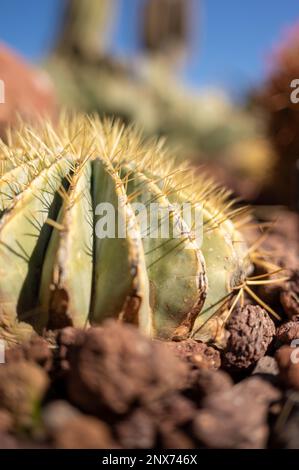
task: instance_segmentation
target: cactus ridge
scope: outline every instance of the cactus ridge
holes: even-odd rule
[[[127,128],[119,122],[96,117],[78,116],[71,117],[63,114],[55,129],[47,121],[34,128],[22,125],[19,131],[8,133],[7,143],[0,143],[1,174],[0,179],[1,209],[0,230],[0,334],[9,342],[17,341],[35,330],[41,332],[48,328],[55,329],[66,325],[85,326],[100,323],[109,316],[136,324],[146,334],[163,338],[190,336],[207,341],[213,339],[210,319],[221,317],[235,293],[235,288],[245,280],[250,271],[248,248],[235,224],[244,218],[244,208],[234,208],[230,192],[194,170],[186,164],[178,164],[168,153],[162,140],[143,141],[141,134],[131,127]],[[170,234],[165,238],[143,237],[133,204],[142,202],[147,208],[154,201],[169,211],[170,216],[181,229],[182,235],[178,238]],[[126,237],[99,238],[96,233],[98,220],[97,207],[100,202],[109,202],[126,222]],[[200,248],[195,242],[192,227],[174,205],[189,201],[194,211],[203,211],[203,243]],[[158,220],[158,229],[163,224],[161,214]],[[148,236],[155,229],[150,224]]]

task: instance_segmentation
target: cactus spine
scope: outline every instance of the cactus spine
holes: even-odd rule
[[[250,270],[247,246],[232,220],[241,212],[232,209],[226,192],[204,177],[195,176],[189,167],[175,164],[160,143],[143,142],[136,131],[124,128],[120,123],[79,116],[72,118],[62,117],[56,131],[46,122],[37,129],[25,128],[12,134],[9,144],[1,144],[2,171],[0,180],[2,212],[0,223],[0,334],[9,342],[17,341],[35,330],[41,333],[46,328],[58,328],[66,325],[85,326],[101,323],[108,316],[137,324],[147,335],[163,338],[190,336],[208,341],[213,339],[213,327],[207,328],[212,318],[218,318],[226,309],[235,293],[234,288],[244,281]],[[171,233],[162,239],[143,235],[138,222],[135,203],[141,203],[148,207],[153,200],[168,211],[171,219],[180,230],[180,238]],[[101,238],[97,236],[98,204],[105,202],[111,205],[126,224],[125,237]],[[203,212],[203,243],[201,247],[195,242],[192,227],[175,205],[189,201],[194,210]],[[158,227],[162,226],[163,216],[159,214]],[[18,184],[12,184],[17,174]],[[149,225],[150,232],[158,228]]]

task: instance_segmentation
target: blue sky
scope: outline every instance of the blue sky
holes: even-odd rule
[[[185,81],[194,87],[203,86],[223,86],[234,92],[240,92],[261,80],[266,67],[266,58],[274,44],[282,35],[287,26],[299,20],[299,0],[191,0],[194,6],[192,32],[192,48],[184,70]],[[1,0],[1,16],[0,39],[11,45],[29,59],[37,62],[50,50],[61,20],[63,0]],[[109,50],[126,56],[138,49],[138,36],[136,27],[139,7],[144,0],[120,0],[120,11]]]

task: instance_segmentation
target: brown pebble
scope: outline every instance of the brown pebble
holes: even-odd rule
[[[131,325],[121,324],[114,321],[108,321],[101,327],[95,327],[81,333],[79,342],[67,348],[66,360],[70,365],[66,380],[68,395],[72,402],[88,413],[97,414],[104,410],[122,414],[127,413],[133,404],[144,403],[162,397],[171,392],[183,388],[187,382],[188,372],[188,365],[179,359],[167,349],[163,342],[154,342],[140,334],[137,328]]]
[[[122,447],[130,449],[146,449],[155,447],[157,432],[157,427],[152,415],[145,410],[139,408],[134,411],[124,420],[116,424],[116,432],[118,441]]]
[[[224,363],[227,368],[236,369],[245,369],[257,362],[260,358],[264,356],[272,340],[275,333],[275,326],[273,322],[266,311],[260,307],[255,305],[245,305],[247,306],[237,308],[232,314],[228,322],[226,327],[230,334],[228,339],[227,346],[224,352]]]
[[[42,418],[43,424],[49,434],[52,435],[60,428],[64,427],[67,422],[80,415],[80,411],[72,406],[67,402],[62,400],[57,400],[48,404],[43,408],[42,413]]]
[[[52,353],[50,346],[46,340],[39,336],[33,336],[30,341],[24,343],[13,348],[8,349],[6,352],[6,363],[21,361],[26,360],[35,363],[39,365],[47,371],[51,370],[53,358]]]
[[[252,373],[253,375],[258,374],[263,374],[267,375],[276,376],[279,374],[279,371],[277,362],[274,357],[268,356],[264,356],[258,361]]]
[[[259,378],[249,378],[241,382],[230,389],[223,392],[216,393],[206,397],[202,404],[202,408],[196,415],[194,423],[194,431],[196,436],[203,445],[209,448],[244,449],[265,448],[269,432],[267,422],[268,411],[270,403],[279,399],[281,395],[278,389]]]
[[[296,270],[292,275],[289,281],[284,283],[280,296],[280,300],[286,314],[290,320],[299,320],[299,270]]]
[[[11,413],[17,426],[30,426],[34,419],[34,415],[36,408],[41,401],[47,389],[49,381],[47,376],[43,369],[37,365],[29,362],[21,362],[0,365],[0,403],[2,407]]]
[[[192,339],[180,341],[179,342],[173,341],[165,342],[166,346],[176,354],[179,358],[184,360],[188,362],[193,366],[200,368],[214,369],[218,369],[221,364],[220,354],[218,350],[204,343],[196,341]]]
[[[196,390],[197,399],[201,399],[212,394],[228,390],[233,387],[233,382],[230,376],[225,372],[221,370],[217,371],[213,371],[206,369],[202,369],[197,372],[195,380],[194,379],[193,389]]]
[[[297,339],[299,339],[299,322],[295,321],[290,321],[281,325],[277,330],[277,332],[276,336],[279,341],[284,344],[289,344],[292,340]]]
[[[13,420],[12,416],[7,410],[1,409],[0,410],[0,433],[7,432],[13,429]]]
[[[292,388],[299,391],[299,349],[296,347],[291,347],[287,345],[284,345],[276,351],[275,357],[277,361],[280,373],[280,377],[284,383],[288,388]]]
[[[80,416],[71,418],[63,425],[59,427],[53,437],[53,444],[55,448],[64,449],[107,449],[115,447],[108,426],[104,423],[93,417],[80,415]]]

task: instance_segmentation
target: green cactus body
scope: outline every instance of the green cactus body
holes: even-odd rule
[[[16,196],[12,204],[3,215],[0,222],[0,257],[1,261],[0,306],[0,325],[8,326],[20,320],[29,319],[30,313],[34,308],[36,300],[37,289],[45,251],[50,236],[50,227],[45,223],[48,215],[57,216],[57,192],[62,178],[69,170],[70,163],[66,160],[60,160],[48,169],[44,169],[37,177],[32,180],[25,190]]]
[[[81,326],[87,321],[89,314],[92,279],[92,261],[93,227],[92,205],[90,188],[91,184],[91,166],[89,161],[82,168],[78,168],[71,180],[69,190],[59,212],[57,229],[52,231],[43,266],[39,295],[44,328],[49,323],[59,323],[62,327],[70,324]],[[74,271],[77,275],[73,276]]]
[[[214,323],[214,316],[219,317],[222,312],[226,310],[232,296],[232,290],[242,283],[251,270],[251,266],[248,254],[248,248],[241,233],[235,227],[232,221],[225,217],[225,207],[229,207],[231,203],[224,205],[227,195],[227,191],[219,200],[218,190],[212,182],[208,182],[207,186],[212,185],[209,191],[202,190],[200,183],[196,185],[195,192],[198,196],[194,199],[193,190],[184,190],[185,182],[170,181],[168,190],[172,194],[170,198],[173,202],[194,201],[202,201],[202,207],[195,206],[193,210],[202,212],[203,234],[201,249],[205,264],[206,274],[206,296],[202,308],[197,313],[190,335],[195,339],[203,341],[211,341],[211,334],[215,342],[217,337],[222,335],[212,331],[218,328]],[[175,187],[177,191],[171,191],[171,187]]]
[[[200,309],[204,301],[206,284],[205,279],[205,268],[203,259],[200,252],[188,234],[189,228],[182,226],[185,224],[180,215],[173,209],[167,197],[153,180],[142,173],[132,170],[127,172],[128,176],[127,192],[132,202],[141,202],[148,208],[152,202],[158,203],[160,211],[154,221],[149,221],[151,214],[147,213],[149,233],[143,234],[143,246],[145,254],[146,263],[151,289],[151,307],[153,311],[155,332],[161,337],[168,338],[173,336],[178,328],[184,323],[192,324],[194,317]],[[169,223],[165,221],[165,214],[169,214]],[[162,230],[167,230],[166,236],[162,237]],[[177,295],[170,296],[168,292],[175,292]],[[179,233],[173,233],[176,226]],[[179,235],[183,232],[184,236]]]
[[[35,160],[25,162],[5,173],[0,179],[0,212],[3,211],[9,207],[13,199],[25,189],[27,185],[29,185],[33,178],[37,176],[40,172],[46,168],[51,164],[51,160],[45,161],[38,159],[33,159]]]
[[[120,223],[115,225],[115,234],[110,238],[100,238],[95,235],[94,262],[94,271],[91,312],[91,321],[96,324],[108,317],[115,317],[119,316],[125,320],[128,316],[131,322],[138,324],[139,309],[142,318],[141,322],[147,333],[151,334],[152,330],[151,315],[148,296],[148,278],[145,270],[144,255],[140,236],[136,236],[138,228],[135,216],[128,203],[126,194],[120,178],[109,162],[96,158],[93,162],[93,196],[95,212],[97,215],[97,205],[103,203],[110,203],[115,212],[115,220]],[[123,222],[124,227],[120,227]]]
[[[239,265],[240,261],[235,250],[232,238],[224,223],[213,225],[213,217],[206,207],[203,211],[203,217],[205,229],[203,239],[202,249],[206,264],[208,284],[208,294],[203,308],[201,312],[197,317],[193,326],[192,335],[195,339],[205,340],[207,334],[205,326],[209,320],[222,309],[226,307],[228,300],[231,296],[232,289],[241,283],[246,274],[246,270],[243,272]]]
[[[45,328],[57,328],[67,325],[82,327],[97,324],[110,317],[133,323],[148,335],[165,339],[188,337],[208,341],[213,340],[213,327],[209,327],[210,321],[220,316],[232,300],[236,287],[245,280],[250,270],[247,245],[229,217],[232,213],[226,192],[201,177],[195,178],[190,168],[174,164],[159,144],[142,142],[137,133],[118,124],[93,118],[62,119],[55,132],[47,124],[44,130],[23,130],[27,137],[22,144],[22,152],[31,156],[26,160],[15,160],[15,165],[0,177],[0,186],[8,196],[2,204],[2,215],[0,221],[0,334],[10,342],[17,341],[31,334],[34,329],[41,333]],[[189,201],[194,211],[202,211],[204,236],[202,246],[196,243],[191,222],[177,206]],[[139,203],[148,209],[154,201],[159,208],[157,217],[151,220],[151,212],[146,212],[148,233],[144,233],[138,212]],[[2,143],[3,160],[10,159],[20,145],[20,137],[12,137],[7,149]],[[107,228],[102,204],[109,204],[116,225]],[[9,190],[16,174],[20,182],[17,189]],[[165,234],[164,218],[166,213],[169,217],[169,232]],[[35,146],[27,139],[31,134]]]

